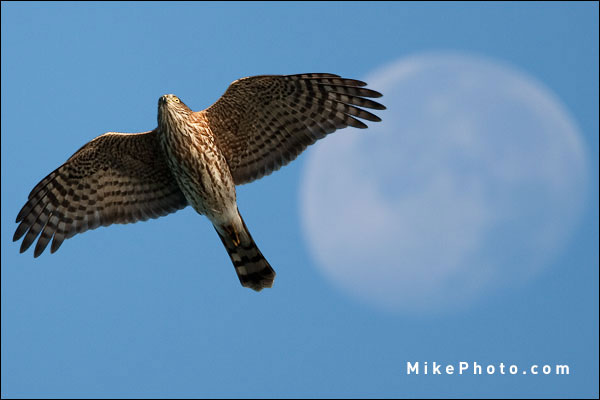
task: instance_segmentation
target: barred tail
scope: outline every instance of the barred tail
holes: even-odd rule
[[[251,236],[241,216],[237,224],[214,226],[229,255],[237,273],[242,286],[251,288],[256,291],[272,287],[273,282],[276,274],[262,254]]]

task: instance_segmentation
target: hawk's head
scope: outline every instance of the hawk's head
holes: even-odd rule
[[[183,117],[187,117],[192,111],[176,96],[172,94],[167,94],[160,97],[158,103],[158,118],[160,123],[161,119],[167,117],[172,118]]]

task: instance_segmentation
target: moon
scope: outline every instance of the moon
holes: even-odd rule
[[[309,152],[303,173],[300,195],[302,225],[308,249],[320,272],[335,286],[354,298],[384,309],[408,313],[435,313],[461,309],[494,294],[525,283],[537,276],[566,245],[582,211],[587,175],[587,161],[580,134],[568,111],[551,91],[534,78],[504,63],[469,54],[437,52],[418,54],[400,59],[373,72],[365,79],[372,88],[385,94],[381,101],[388,109],[380,113],[383,123],[372,123],[368,130],[348,129],[329,136]]]

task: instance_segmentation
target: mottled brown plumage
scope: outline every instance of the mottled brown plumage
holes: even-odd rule
[[[273,284],[275,273],[254,242],[237,208],[235,186],[253,181],[271,173],[296,158],[306,147],[334,131],[348,126],[367,128],[358,118],[380,122],[378,117],[360,108],[385,109],[382,105],[366,98],[382,96],[377,92],[364,88],[366,83],[330,74],[304,74],[281,76],[272,75],[244,78],[233,82],[222,97],[205,111],[194,112],[172,94],[159,98],[158,127],[152,131],[138,134],[107,133],[86,144],[62,165],[35,186],[17,217],[18,227],[12,240],[18,240],[24,236],[20,251],[24,253],[39,236],[34,252],[35,257],[39,256],[52,239],[51,252],[55,252],[64,240],[87,230],[116,223],[128,223],[159,217],[191,205],[198,213],[206,215],[212,222],[232,261],[242,285],[258,291]]]

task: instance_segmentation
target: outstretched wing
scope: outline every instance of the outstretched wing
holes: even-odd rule
[[[358,107],[384,110],[384,106],[365,97],[380,98],[380,93],[363,87],[366,83],[329,74],[318,73],[295,75],[271,75],[248,77],[233,82],[221,98],[209,108],[197,114],[199,118],[206,118],[214,135],[226,157],[236,185],[248,183],[272,172],[292,161],[308,146],[336,130],[349,126],[360,128],[367,127],[359,118],[371,121],[380,121],[379,117]]]
[[[96,138],[82,147],[61,166],[36,185],[29,195],[28,200],[17,216],[16,223],[20,222],[12,241],[18,240],[25,235],[19,251],[26,251],[41,232],[34,252],[34,258],[42,253],[52,238],[51,253],[55,252],[64,240],[84,231],[116,223],[128,223],[155,218],[174,212],[185,207],[187,202],[169,169],[159,143],[158,132],[154,131],[136,134],[107,133]]]

